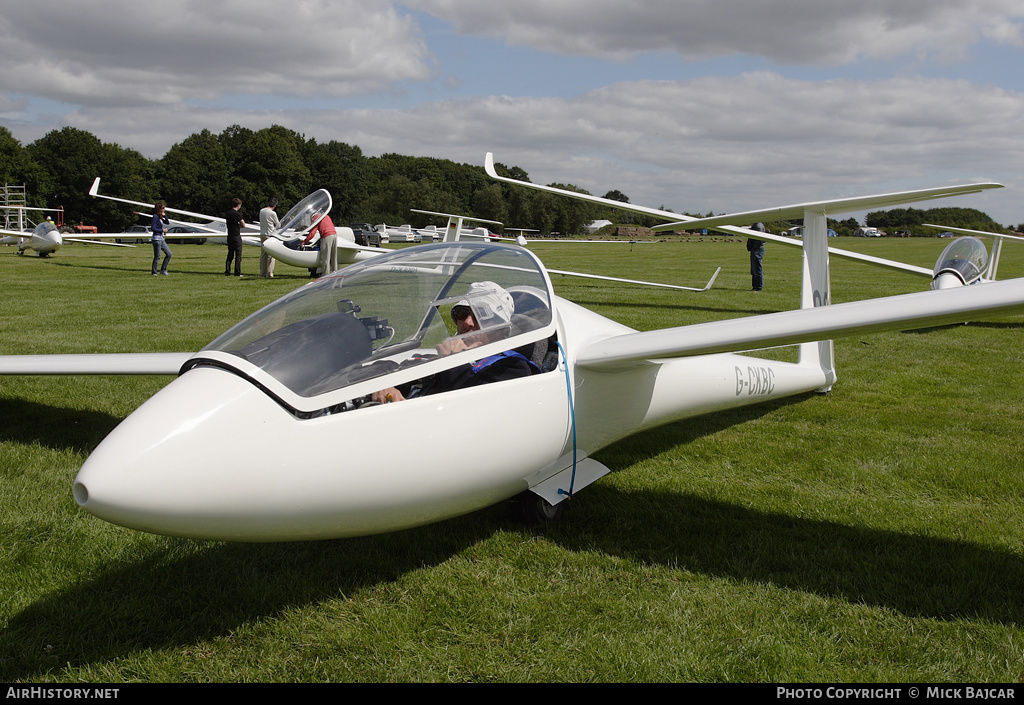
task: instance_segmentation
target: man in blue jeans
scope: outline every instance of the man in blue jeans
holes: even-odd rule
[[[156,206],[151,228],[152,232],[151,241],[153,245],[154,255],[151,271],[152,275],[168,275],[168,265],[172,255],[171,251],[165,239],[165,227],[169,221],[165,214],[165,205],[160,201]],[[164,259],[158,273],[161,252],[164,252]]]

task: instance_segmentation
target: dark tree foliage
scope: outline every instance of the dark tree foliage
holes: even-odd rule
[[[163,201],[177,209],[222,216],[235,196],[243,200],[243,216],[251,223],[271,196],[279,199],[281,214],[314,189],[327,188],[333,200],[332,216],[337,224],[357,222],[443,226],[445,218],[415,213],[411,209],[465,215],[504,223],[510,227],[538,229],[542,237],[551,234],[576,235],[591,221],[605,218],[614,222],[650,226],[660,221],[611,207],[598,206],[489,179],[481,167],[447,160],[390,153],[367,158],[358,146],[333,141],[322,143],[276,124],[256,131],[234,124],[216,135],[207,129],[191,135],[171,147],[163,157],[153,160],[114,144],[105,144],[90,133],[70,127],[52,132],[24,148],[4,129],[0,127],[0,181],[26,186],[31,204],[50,207],[65,206],[68,221],[97,225],[102,231],[118,231],[140,219],[126,205],[87,196],[94,177],[101,177],[101,193],[143,202]],[[917,229],[923,221],[983,230],[999,229],[987,215],[978,211],[952,208],[924,211],[901,209],[869,214],[867,224],[887,230]],[[529,175],[518,166],[494,165],[499,174],[529,183]],[[614,189],[605,193],[607,199],[629,204],[628,196]],[[838,231],[858,226],[844,221],[833,226]],[[581,191],[573,185],[560,185],[564,189]]]
[[[303,147],[303,161],[309,170],[312,188],[324,188],[331,194],[333,202],[333,217],[338,223],[355,222],[364,222],[359,209],[369,196],[368,161],[358,147],[335,141],[319,144],[311,138]],[[285,209],[278,209],[282,213],[294,203],[278,197]]]
[[[154,191],[148,197],[152,200],[163,200],[173,208],[219,216],[224,209],[232,169],[225,150],[219,139],[208,130],[190,136],[180,143],[173,145],[158,163],[158,178],[154,184]]]
[[[64,207],[67,222],[97,225],[106,230],[117,231],[135,222],[136,216],[125,208],[108,201],[91,197],[88,192],[95,178],[101,176],[101,187],[105,193],[114,193],[133,200],[138,199],[151,189],[154,171],[153,164],[139,153],[113,144],[103,143],[90,133],[71,127],[66,127],[61,130],[51,132],[26,147],[30,158],[48,173],[36,183],[28,182],[27,189],[34,199],[41,199],[48,208]]]
[[[13,136],[7,128],[0,127],[0,183],[13,186],[26,186],[30,197],[29,205],[44,206],[43,202],[32,201],[30,196],[35,196],[37,192],[45,192],[52,188],[46,181],[48,175]],[[30,183],[34,188],[28,189]]]
[[[937,236],[938,230],[922,227],[925,223],[993,232],[1002,232],[1003,228],[983,212],[971,208],[949,207],[939,207],[926,210],[910,208],[896,208],[885,211],[879,211],[868,213],[865,219],[867,226],[879,228],[891,235],[896,231],[908,230],[915,236]]]
[[[229,189],[232,194],[223,204],[221,209],[226,210],[232,197],[240,197],[243,202],[243,211],[254,222],[259,211],[273,195],[283,204],[293,204],[317,188],[313,184],[310,170],[303,160],[305,140],[301,135],[280,126],[275,126],[254,132],[240,128],[230,128],[222,134],[221,140],[233,170],[229,179]]]

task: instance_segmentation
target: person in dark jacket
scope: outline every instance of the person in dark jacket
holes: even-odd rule
[[[232,258],[234,262],[234,276],[242,277],[241,267],[242,249],[241,228],[245,227],[245,222],[240,213],[242,202],[239,198],[233,198],[232,205],[226,215],[227,243],[228,251],[225,266],[225,276],[230,276]]]
[[[172,255],[171,251],[165,239],[166,225],[170,222],[165,214],[165,204],[159,201],[156,205],[151,227],[152,233],[151,238],[154,254],[151,270],[152,275],[168,275],[168,265]],[[161,252],[165,253],[163,262],[158,271]]]
[[[749,238],[746,242],[746,248],[750,254],[750,269],[752,280],[752,291],[761,291],[763,288],[763,261],[765,244],[763,240],[753,238]],[[760,232],[765,232],[765,226],[759,222],[751,226],[751,229]]]

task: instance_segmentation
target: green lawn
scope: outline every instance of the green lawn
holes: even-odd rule
[[[830,395],[809,395],[674,423],[625,440],[597,455],[613,472],[572,499],[565,521],[542,529],[523,529],[499,506],[432,526],[382,536],[295,544],[236,544],[182,540],[135,533],[81,513],[71,495],[71,482],[86,456],[118,422],[169,380],[145,377],[0,377],[0,681],[517,681],[1000,682],[1024,680],[1024,347],[1019,316],[962,326],[845,339],[835,345],[839,380]],[[135,250],[72,245],[45,260],[1,248],[0,353],[171,351],[196,350],[244,315],[305,282],[305,272],[279,264],[275,280],[259,280],[255,250],[246,248],[245,279],[223,277],[223,246],[175,245],[170,277],[150,277],[148,245]],[[765,292],[752,293],[743,243],[722,236],[639,245],[538,245],[535,249],[550,267],[702,287],[717,265],[724,268],[713,290],[698,294],[554,277],[557,292],[632,327],[647,329],[790,309],[798,302],[799,253],[767,244]],[[928,281],[833,258],[833,301],[919,291]],[[831,244],[931,267],[945,241],[843,239]],[[1024,275],[1024,249],[1007,244],[1000,269],[1003,278]]]

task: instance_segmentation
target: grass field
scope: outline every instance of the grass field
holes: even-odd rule
[[[292,544],[234,544],[182,540],[142,534],[101,522],[77,509],[71,483],[86,456],[118,422],[169,380],[149,377],[0,377],[0,682],[421,681],[1003,682],[1024,681],[1024,345],[1021,316],[982,323],[841,340],[835,346],[839,380],[830,395],[809,395],[671,424],[620,442],[597,455],[613,472],[574,498],[563,523],[539,529],[521,528],[501,505],[436,525],[376,537]],[[0,320],[0,353],[172,351],[196,350],[241,317],[305,282],[304,272],[279,264],[275,280],[223,277],[224,247],[176,245],[169,278],[149,276],[149,246],[133,250],[74,245],[45,260],[0,248],[0,278],[5,304]],[[713,290],[694,294],[555,277],[557,293],[635,328],[646,329],[790,309],[798,304],[799,254],[768,243],[765,292],[752,294],[743,242],[709,238],[640,245],[538,245],[535,249],[550,267],[701,286],[719,264],[724,268]],[[918,291],[928,281],[833,258],[833,301]],[[840,239],[835,244],[930,267],[945,241]],[[1024,275],[1024,249],[1008,245],[999,271],[1004,278]],[[256,275],[256,255],[247,248],[244,270]]]

